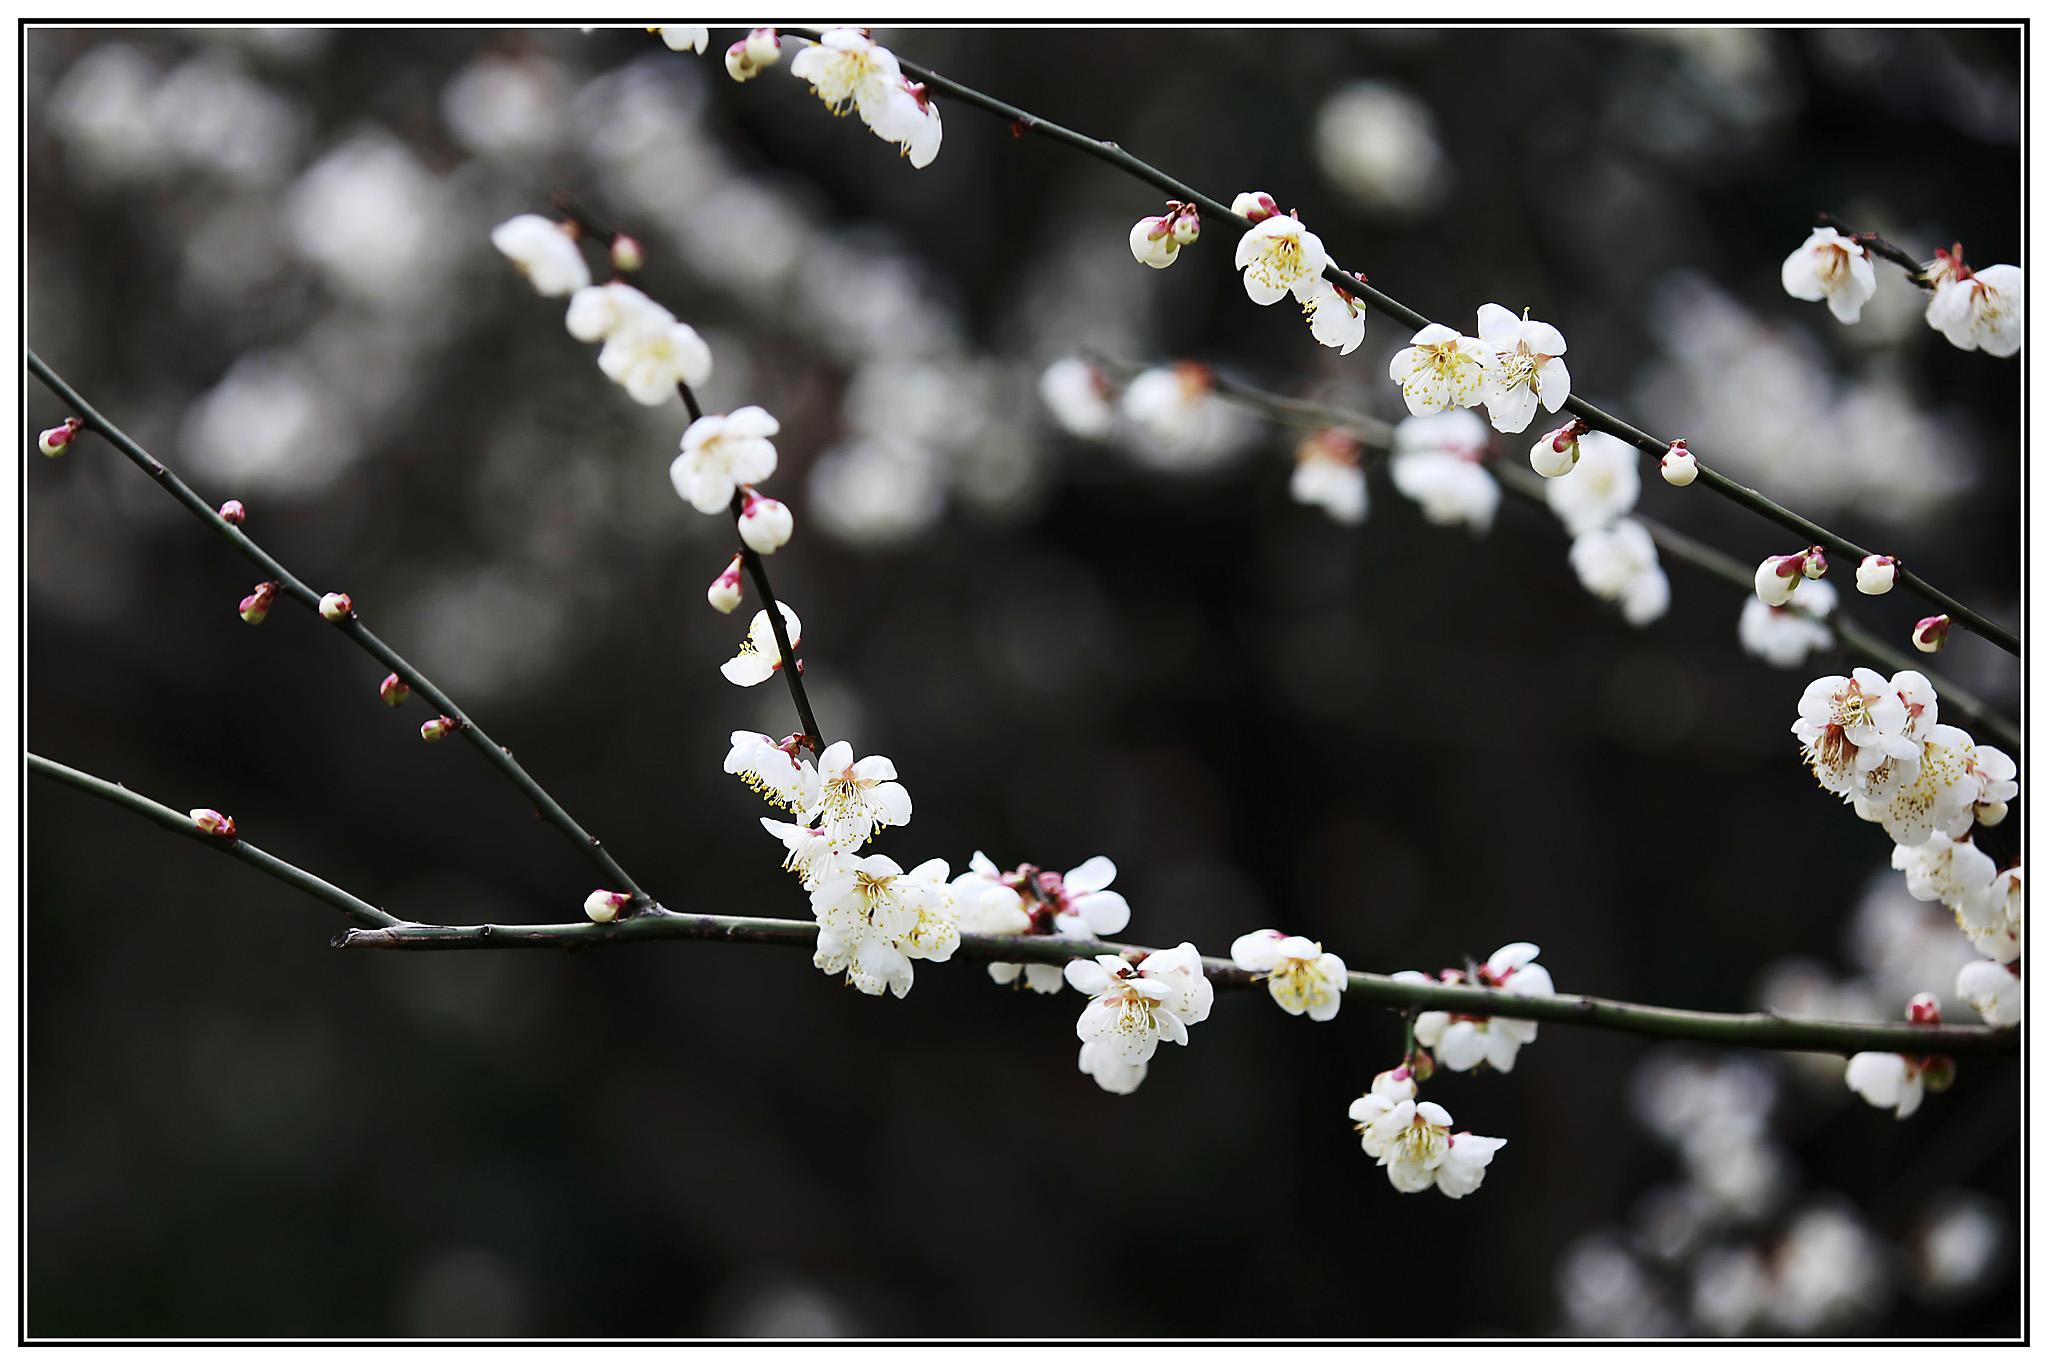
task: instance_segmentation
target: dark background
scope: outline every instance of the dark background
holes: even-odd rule
[[[490,224],[575,188],[646,241],[646,286],[705,332],[720,360],[706,403],[763,402],[784,421],[777,491],[799,520],[773,575],[800,612],[821,726],[898,762],[917,816],[875,848],[911,862],[1118,860],[1136,942],[1226,945],[1261,924],[1321,936],[1356,968],[1436,967],[1528,937],[1563,988],[1720,1010],[1756,1004],[1766,970],[1796,958],[1875,1018],[1953,980],[1954,964],[1888,979],[1844,935],[1890,844],[1812,788],[1787,733],[1803,683],[1841,660],[1776,671],[1737,647],[1738,594],[1675,563],[1670,615],[1635,631],[1578,588],[1549,514],[1509,500],[1488,539],[1431,528],[1375,473],[1372,518],[1349,530],[1287,500],[1288,437],[1269,430],[1222,472],[1174,481],[1056,431],[1033,393],[1043,363],[1084,344],[1139,362],[1193,356],[1255,381],[1399,416],[1386,322],[1348,359],[1315,346],[1291,310],[1246,303],[1220,226],[1161,274],[1130,262],[1123,235],[1158,199],[1110,170],[944,100],[945,150],[921,173],[778,70],[742,87],[697,58],[634,31],[364,31],[291,35],[39,30],[27,35],[28,332],[40,354],[209,497],[247,501],[250,532],[316,586],[348,589],[369,623],[453,693],[672,907],[803,917],[750,795],[718,770],[732,728],[791,729],[780,687],[739,694],[716,675],[745,625],[702,606],[730,533],[673,498],[665,478],[683,414],[636,408],[487,244]],[[1548,1028],[1510,1076],[1448,1076],[1430,1089],[1461,1125],[1509,1139],[1476,1197],[1398,1196],[1358,1148],[1342,1110],[1400,1050],[1400,1020],[1357,1004],[1320,1027],[1233,992],[1133,1097],[1104,1095],[1074,1069],[1076,997],[1011,996],[970,963],[921,968],[907,1001],[861,998],[784,949],[662,945],[576,954],[338,954],[330,910],[66,788],[32,785],[28,845],[28,1329],[32,1334],[787,1333],[1395,1335],[1623,1330],[1572,1308],[1561,1270],[1588,1237],[1620,1239],[1655,1288],[1654,1330],[1688,1330],[1689,1260],[1644,1245],[1638,1202],[1679,1170],[1632,1114],[1630,1082],[1670,1057],[1621,1035]],[[1822,208],[1925,252],[1960,236],[1977,265],[2020,258],[2019,37],[2015,32],[1539,32],[884,32],[904,55],[1141,154],[1215,195],[1269,188],[1379,287],[1448,322],[1495,298],[1564,328],[1578,390],[1653,430],[1668,430],[2006,621],[2019,621],[2020,368],[1943,343],[1893,267],[1859,329],[1782,295],[1776,270]],[[165,800],[229,810],[250,839],[408,917],[448,921],[573,919],[592,872],[465,744],[419,745],[423,708],[377,705],[378,667],[294,607],[253,631],[233,614],[253,571],[101,442],[27,465],[29,746]],[[1708,1239],[1770,1254],[1798,1210],[1843,1201],[1883,1247],[1887,1289],[1829,1320],[1841,1333],[2016,1333],[2017,1065],[1977,1061],[1908,1123],[1856,1104],[1833,1069],[1772,1060],[1771,1134],[1794,1180]],[[1424,194],[1346,194],[1313,147],[1318,108],[1353,79],[1386,81],[1435,125]],[[895,538],[831,526],[810,467],[860,427],[915,440],[936,513]],[[1846,428],[1697,357],[1687,277],[1704,280],[1863,424]],[[1963,1189],[1988,1196],[2004,1251],[1945,1297],[1916,1279],[1915,1232]],[[1643,507],[1751,561],[1795,547],[1741,508],[1649,481]],[[1960,633],[1937,666],[2012,712],[2017,667]],[[1897,642],[1922,609],[1903,592],[1847,606]],[[378,164],[314,194],[305,170],[350,145]],[[482,69],[546,97],[457,100],[450,82]],[[31,386],[29,434],[66,415]]]

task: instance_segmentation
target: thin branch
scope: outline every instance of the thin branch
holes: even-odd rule
[[[368,629],[353,611],[333,626],[421,695],[429,705],[456,723],[456,728],[527,796],[538,815],[561,831],[604,872],[608,889],[629,891],[637,905],[651,903],[650,898],[594,835],[590,835],[514,758],[511,751],[494,740],[434,682]],[[166,491],[281,586],[284,594],[317,613],[323,595],[302,581],[236,525],[229,522],[177,476],[94,407],[31,349],[26,356],[29,371],[80,418],[86,428],[99,434],[134,463],[150,474]]]
[[[1910,281],[1923,290],[1931,291],[1935,289],[1935,282],[1926,276],[1924,261],[1875,232],[1855,230],[1835,219],[1833,215],[1824,211],[1816,215],[1820,226],[1834,226],[1842,235],[1859,243],[1874,254],[1892,262],[1905,270]]]
[[[189,814],[167,807],[122,785],[70,767],[31,752],[26,755],[27,768],[35,774],[58,781],[139,814],[171,832],[192,839],[331,904],[363,924],[378,928],[402,926],[406,923],[336,885],[260,849],[237,836],[227,838],[199,830]]]
[[[1020,136],[1026,133],[1046,137],[1111,165],[1177,199],[1198,204],[1207,221],[1228,223],[1241,232],[1252,226],[1223,203],[1183,183],[1111,142],[1080,134],[898,56],[902,71],[932,89],[1006,121]],[[1698,480],[1707,487],[1794,532],[1805,544],[1819,544],[1837,555],[1860,561],[1869,551],[1701,462]],[[1932,585],[1900,561],[1899,580],[1956,620],[2017,657],[2020,647],[2017,635]],[[1574,394],[1563,406],[1594,428],[1628,442],[1653,459],[1660,458],[1671,444],[1641,430]],[[1324,269],[1324,276],[1414,330],[1430,325],[1431,319],[1342,269],[1333,261]],[[817,40],[820,30],[796,28],[782,31]]]
[[[2011,1052],[2017,1049],[2017,1032],[1976,1025],[1863,1024],[1792,1018],[1771,1013],[1723,1014],[1664,1008],[1581,995],[1520,996],[1484,988],[1401,981],[1374,973],[1350,972],[1345,997],[1351,1002],[1588,1026],[1642,1035],[1783,1050],[1830,1052],[1901,1051],[1915,1055]],[[559,949],[656,940],[738,942],[810,948],[819,928],[814,922],[661,912],[606,925],[588,924],[444,926],[402,925],[383,929],[346,931],[335,940],[336,947],[397,950],[446,950],[513,947]],[[1106,953],[1135,959],[1155,950],[1126,944],[1039,936],[964,935],[954,956],[963,959],[1056,964]],[[1264,980],[1224,959],[1204,957],[1205,973],[1218,988],[1244,988]]]

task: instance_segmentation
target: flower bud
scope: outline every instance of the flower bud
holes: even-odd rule
[[[246,509],[239,500],[230,499],[219,505],[218,514],[221,519],[231,525],[239,526],[246,520]]]
[[[1987,828],[1994,827],[2003,822],[2009,812],[2008,804],[2003,799],[1975,804],[1974,812],[1977,823]]]
[[[741,573],[742,557],[736,554],[728,566],[711,584],[707,590],[707,600],[713,608],[723,614],[730,614],[738,606],[742,599]]]
[[[761,68],[748,57],[746,42],[742,40],[730,45],[724,54],[724,66],[729,77],[735,82],[743,83],[752,79],[758,74]]]
[[[1689,486],[1696,480],[1698,473],[1697,461],[1681,439],[1673,442],[1661,458],[1659,468],[1661,476],[1668,485],[1679,487]]]
[[[1912,643],[1921,652],[1931,654],[1939,651],[1945,643],[1951,624],[1951,618],[1945,614],[1921,619],[1915,626],[1912,633]]]
[[[1823,547],[1816,545],[1810,547],[1803,555],[1800,570],[1803,576],[1810,580],[1817,580],[1825,576],[1828,568],[1828,562]]]
[[[759,27],[752,30],[744,41],[746,56],[753,65],[763,68],[777,64],[781,58],[781,43],[776,29],[772,27]]]
[[[453,718],[443,715],[429,720],[420,727],[420,737],[425,742],[432,743],[440,741],[456,728],[456,722]]]
[[[1170,219],[1170,230],[1173,241],[1178,245],[1183,246],[1191,244],[1197,240],[1200,234],[1200,221],[1198,208],[1193,204],[1183,204],[1178,207]]]
[[[1235,196],[1231,206],[1232,212],[1254,223],[1278,215],[1279,207],[1272,196],[1264,192],[1242,192]]]
[[[1435,1074],[1436,1066],[1432,1054],[1424,1049],[1417,1047],[1405,1061],[1404,1066],[1411,1072],[1413,1080],[1419,1083],[1428,1081]]]
[[[332,623],[345,620],[352,614],[353,606],[351,597],[346,593],[328,593],[322,597],[318,609],[321,616]]]
[[[1908,1002],[1906,1008],[1906,1017],[1910,1023],[1928,1025],[1937,1025],[1941,1023],[1942,1013],[1939,999],[1931,993],[1923,992],[1912,997]]]
[[[411,687],[396,674],[392,673],[388,675],[379,686],[379,697],[387,706],[396,707],[403,705],[411,695]]]
[[[644,265],[644,254],[638,240],[625,234],[617,234],[612,241],[609,254],[613,269],[620,274],[628,274],[638,271]]]
[[[192,822],[200,832],[222,838],[235,838],[236,828],[233,818],[210,808],[194,808],[189,813]]]
[[[1951,1056],[1923,1058],[1921,1065],[1921,1076],[1924,1087],[1930,1093],[1943,1093],[1953,1086],[1957,1072],[1956,1063]]]
[[[1401,1100],[1413,1100],[1419,1091],[1410,1067],[1403,1066],[1375,1075],[1371,1085],[1371,1092],[1397,1103]]]
[[[793,517],[787,506],[778,500],[758,495],[749,488],[738,524],[738,530],[743,541],[758,554],[771,554],[789,540],[793,532]]]
[[[274,581],[266,581],[257,585],[239,604],[239,612],[243,620],[252,625],[260,624],[266,619],[281,585]]]
[[[1885,555],[1869,555],[1862,560],[1857,568],[1855,581],[1858,591],[1866,595],[1884,595],[1893,589],[1897,578],[1897,561],[1894,557]]]
[[[1756,596],[1768,606],[1780,607],[1789,602],[1801,580],[1805,558],[1803,554],[1771,556],[1760,563],[1756,571],[1754,583]]]
[[[1135,260],[1151,268],[1162,269],[1173,263],[1180,246],[1173,238],[1171,221],[1166,217],[1148,216],[1135,223],[1129,237],[1129,245]]]
[[[592,891],[584,903],[584,912],[591,921],[598,923],[607,923],[616,919],[620,910],[632,900],[630,893],[600,889]]]
[[[1580,453],[1578,434],[1573,423],[1544,434],[1530,450],[1530,462],[1535,472],[1546,478],[1555,478],[1569,473],[1578,461]]]
[[[74,437],[83,424],[80,418],[69,417],[62,424],[39,433],[39,448],[44,455],[53,458],[63,455]]]

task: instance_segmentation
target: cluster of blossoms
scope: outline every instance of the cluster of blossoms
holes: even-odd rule
[[[1412,1068],[1405,1066],[1376,1075],[1369,1091],[1351,1104],[1348,1113],[1360,1133],[1362,1149],[1386,1170],[1390,1184],[1401,1193],[1417,1193],[1433,1187],[1454,1200],[1476,1192],[1495,1153],[1506,1144],[1504,1139],[1451,1131],[1452,1117],[1443,1107],[1429,1101],[1417,1101],[1418,1088]]]
[[[1628,516],[1640,497],[1641,483],[1635,451],[1624,442],[1574,421],[1540,439],[1531,458],[1546,477],[1545,500],[1573,538],[1568,558],[1583,587],[1598,598],[1618,604],[1625,621],[1640,627],[1660,618],[1669,607],[1670,587],[1647,527]],[[1549,469],[1535,455],[1554,457],[1559,464]]]
[[[1002,872],[982,851],[975,852],[966,871],[953,884],[960,909],[962,926],[967,932],[1003,936],[1053,936],[1073,940],[1097,939],[1121,932],[1130,922],[1130,906],[1121,893],[1107,889],[1117,876],[1114,861],[1099,854],[1061,875],[1026,862],[1010,872]],[[1057,995],[1064,979],[1061,966],[991,961],[987,972],[998,985],[1022,984],[1037,992]]]
[[[896,144],[915,169],[929,166],[939,152],[943,136],[941,118],[924,85],[905,78],[894,54],[874,41],[863,29],[842,26],[825,30],[816,44],[804,47],[790,62],[791,75],[803,80],[836,117],[853,111],[878,138]]]
[[[1435,1063],[1455,1072],[1471,1071],[1483,1065],[1503,1073],[1511,1071],[1520,1048],[1536,1039],[1537,1026],[1533,1021],[1424,1011],[1414,1018],[1415,1041],[1432,1053]],[[1433,978],[1417,971],[1396,972],[1394,980],[1422,983],[1436,981],[1451,985],[1475,985],[1525,997],[1553,995],[1555,989],[1547,969],[1535,961],[1541,950],[1534,943],[1518,942],[1505,945],[1470,971],[1444,968]]]
[[[1800,741],[1804,758],[1822,787],[1852,805],[1859,817],[1882,826],[1895,843],[1892,860],[1915,899],[1942,902],[1985,960],[1964,966],[1955,989],[1989,1022],[2007,1026],[2020,1021],[2021,994],[2016,966],[2024,948],[2023,872],[2018,866],[2001,869],[1974,841],[1974,829],[2001,824],[2018,792],[2016,763],[1996,747],[1977,744],[1964,729],[1940,723],[1937,693],[1926,676],[1908,669],[1889,678],[1860,667],[1849,676],[1831,675],[1811,681],[1802,695],[1792,732]],[[1868,1098],[1875,1092],[1862,1081],[1878,1063],[1863,1059],[1852,1070],[1850,1085]]]
[[[2019,351],[2024,335],[2024,278],[2022,268],[2004,263],[1975,271],[1964,262],[1960,242],[1936,252],[1936,260],[1923,267],[1919,277],[1933,287],[1925,315],[1928,325],[1962,351],[1980,350],[1997,357],[2010,357]],[[1855,323],[1877,287],[1875,265],[1863,243],[1830,227],[1819,227],[1786,259],[1781,270],[1782,287],[1795,299],[1825,302],[1838,321]]]
[[[1508,433],[1526,431],[1538,407],[1553,413],[1569,398],[1571,381],[1563,356],[1567,344],[1555,326],[1518,316],[1501,305],[1488,303],[1478,310],[1476,339],[1434,322],[1415,333],[1407,347],[1395,353],[1389,371],[1411,413],[1418,416],[1484,405],[1495,429]]]
[[[1187,1045],[1188,1028],[1207,1019],[1213,1000],[1213,985],[1208,981],[1200,954],[1192,943],[1184,942],[1175,948],[1154,952],[1131,964],[1113,953],[1069,961],[1063,970],[1067,983],[1091,998],[1077,1022],[1076,1033],[1081,1042],[1078,1067],[1108,1092],[1131,1094],[1143,1081],[1161,1040]]]

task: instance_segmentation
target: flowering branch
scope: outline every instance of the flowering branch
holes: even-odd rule
[[[1910,281],[1923,290],[1933,291],[1937,284],[1926,275],[1924,261],[1875,232],[1857,231],[1840,222],[1824,210],[1815,216],[1819,225],[1835,227],[1842,235],[1860,244],[1872,253],[1892,262],[1905,270]]]
[[[1175,200],[1197,205],[1202,213],[1244,232],[1255,226],[1250,219],[1122,149],[1118,144],[1078,133],[899,57],[901,70],[927,87],[1007,121],[1019,136],[1031,132],[1079,150],[1165,192]],[[1820,545],[1857,563],[1873,552],[1775,502],[1763,494],[1702,463],[1698,465],[1698,479],[1709,488],[1796,533],[1804,543]],[[1901,563],[1897,579],[1938,606],[1946,614],[2017,657],[2019,636],[1935,587]],[[1653,458],[1661,458],[1673,443],[1650,435],[1573,393],[1562,405],[1590,426],[1628,443]],[[1432,324],[1429,318],[1332,263],[1323,266],[1322,277],[1333,285],[1363,299],[1417,331]],[[820,30],[793,29],[783,31],[818,40]]]
[[[463,734],[528,797],[539,816],[559,829],[605,873],[609,885],[626,889],[637,906],[652,901],[597,838],[588,833],[514,758],[510,749],[496,742],[430,679],[367,628],[344,596],[336,613],[334,595],[324,595],[308,586],[241,529],[239,509],[232,519],[201,498],[193,489],[95,408],[31,349],[25,358],[29,372],[75,413],[83,428],[99,434],[261,569],[272,594],[279,592],[321,614],[354,643],[386,667],[406,687],[418,691],[446,725],[431,721],[437,739],[450,728]],[[403,692],[387,691],[387,696],[403,699]]]

